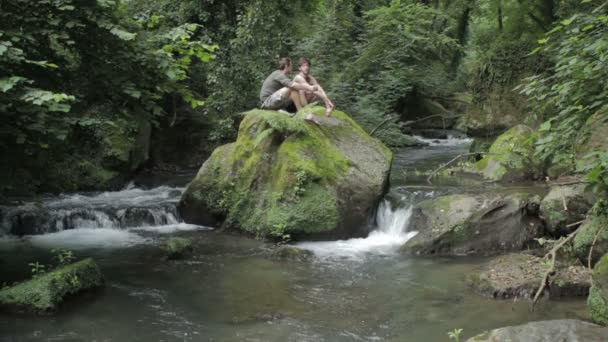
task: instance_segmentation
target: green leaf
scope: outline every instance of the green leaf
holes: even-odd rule
[[[135,39],[136,35],[135,33],[131,33],[127,31],[121,29],[117,27],[114,27],[109,31],[113,34],[123,40],[128,41]]]

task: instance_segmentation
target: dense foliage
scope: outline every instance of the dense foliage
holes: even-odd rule
[[[234,140],[241,113],[257,106],[260,85],[281,56],[290,56],[294,62],[302,55],[312,59],[312,71],[340,109],[349,113],[367,130],[392,147],[409,142],[403,122],[439,113],[443,115],[508,111],[517,121],[540,126],[537,157],[551,164],[569,165],[582,158],[576,154],[576,143],[586,138],[581,130],[589,119],[606,116],[606,67],[606,6],[603,0],[266,0],[227,1],[109,0],[44,0],[40,1],[6,0],[0,4],[0,141],[2,192],[31,192],[102,188],[120,184],[142,165],[160,168],[197,167],[218,144]],[[579,171],[588,173],[595,184],[606,183],[606,152],[592,152],[577,166]],[[525,77],[529,77],[526,87],[512,91]],[[515,105],[505,108],[503,100]]]

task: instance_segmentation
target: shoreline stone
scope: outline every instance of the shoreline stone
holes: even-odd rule
[[[522,325],[504,327],[488,331],[468,339],[467,342],[488,342],[511,341],[541,342],[558,341],[605,342],[608,335],[608,328],[603,327],[590,323],[579,320],[571,319],[562,319],[560,320],[554,320],[530,322]]]
[[[8,288],[0,290],[0,307],[10,311],[28,311],[38,313],[48,312],[56,309],[64,300],[67,297],[92,288],[100,287],[103,283],[103,277],[98,266],[91,258],[88,258],[59,268]]]

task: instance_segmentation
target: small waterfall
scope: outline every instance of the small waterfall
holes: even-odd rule
[[[356,259],[365,254],[388,254],[395,253],[400,246],[416,235],[417,232],[412,232],[407,230],[412,211],[412,207],[410,203],[405,207],[394,208],[389,200],[384,199],[378,207],[376,219],[378,228],[370,233],[368,237],[364,238],[356,238],[344,240],[321,242],[306,242],[297,244],[298,247],[310,250],[320,257],[343,257]]]
[[[122,191],[82,194],[63,195],[45,199],[41,201],[27,203],[17,206],[8,206],[0,207],[0,235],[35,235],[58,232],[74,229],[125,229],[179,224],[181,220],[178,214],[176,206],[183,191],[182,188],[161,187],[147,190],[128,187]]]

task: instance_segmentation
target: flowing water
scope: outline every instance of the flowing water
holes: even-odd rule
[[[475,180],[438,179],[430,186],[418,171],[432,169],[468,149],[468,139],[431,140],[428,147],[395,151],[390,191],[377,210],[377,229],[366,238],[324,242],[301,242],[295,246],[314,252],[315,258],[309,262],[278,261],[271,258],[273,245],[245,237],[220,233],[207,228],[182,223],[175,208],[185,184],[173,184],[150,189],[130,188],[117,192],[69,195],[47,198],[0,209],[0,282],[10,283],[29,277],[29,262],[51,263],[51,249],[68,247],[79,257],[94,256],[106,278],[105,288],[76,297],[66,302],[56,314],[49,316],[0,314],[0,341],[448,341],[447,331],[462,327],[466,337],[491,328],[550,318],[587,318],[584,300],[554,301],[542,305],[534,312],[529,312],[527,302],[488,300],[471,293],[464,286],[463,277],[482,262],[484,258],[418,258],[399,255],[398,247],[417,233],[409,223],[412,206],[419,201],[443,194],[483,190]],[[164,261],[161,246],[171,236],[189,236],[195,241],[196,249],[192,258],[182,261]]]

